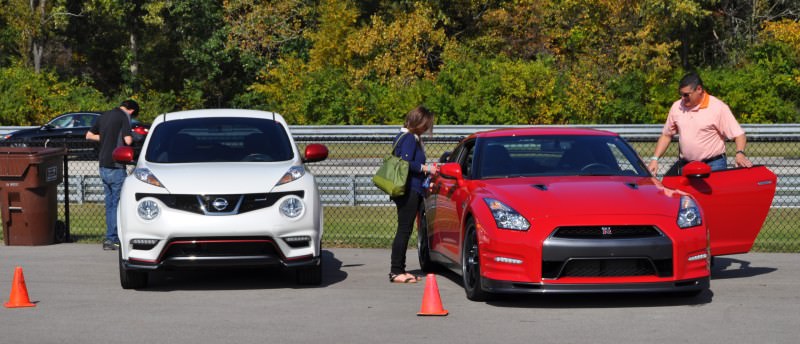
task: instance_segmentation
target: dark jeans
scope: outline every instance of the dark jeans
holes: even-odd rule
[[[117,231],[117,210],[119,202],[121,189],[127,174],[125,169],[115,169],[100,167],[99,172],[101,178],[103,182],[104,188],[105,213],[106,217],[106,239],[115,242],[119,242]]]
[[[394,274],[400,274],[405,272],[406,262],[406,253],[408,248],[408,244],[419,209],[421,202],[421,195],[415,192],[409,190],[404,196],[392,199],[397,207],[397,212],[398,222],[396,234],[392,246],[390,272]]]

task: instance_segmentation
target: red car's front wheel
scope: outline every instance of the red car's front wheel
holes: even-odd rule
[[[473,219],[469,219],[466,225],[466,232],[462,249],[462,271],[463,283],[466,293],[468,299],[475,301],[483,301],[487,299],[489,294],[481,288],[480,259],[480,255],[475,224]]]

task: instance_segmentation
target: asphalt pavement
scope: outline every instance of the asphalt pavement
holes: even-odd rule
[[[0,343],[418,343],[704,343],[798,343],[800,339],[800,254],[776,254],[754,253],[716,258],[710,290],[694,298],[665,295],[540,295],[504,296],[487,303],[467,301],[457,275],[448,272],[436,275],[440,298],[449,315],[441,317],[418,317],[426,283],[402,285],[388,283],[389,250],[379,249],[324,249],[324,281],[321,287],[297,287],[292,274],[275,269],[199,271],[159,273],[152,277],[151,287],[144,290],[123,290],[119,284],[116,251],[102,251],[99,244],[62,244],[36,247],[0,246],[0,302],[9,301],[15,267],[23,267],[26,290],[35,308],[0,308]],[[409,269],[417,270],[416,251],[409,250]]]

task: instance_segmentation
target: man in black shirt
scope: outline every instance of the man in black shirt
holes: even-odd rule
[[[106,217],[106,235],[103,244],[103,250],[116,250],[119,246],[119,239],[117,233],[117,211],[122,185],[127,173],[124,165],[115,163],[112,156],[114,149],[123,145],[132,145],[130,118],[138,115],[139,107],[134,100],[125,100],[116,108],[102,114],[86,134],[86,139],[100,142],[99,161],[99,172],[104,185],[104,189]]]

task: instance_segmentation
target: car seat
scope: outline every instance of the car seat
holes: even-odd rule
[[[486,146],[481,159],[481,177],[500,176],[504,176],[515,173],[516,167],[511,156],[505,146],[498,144]]]

